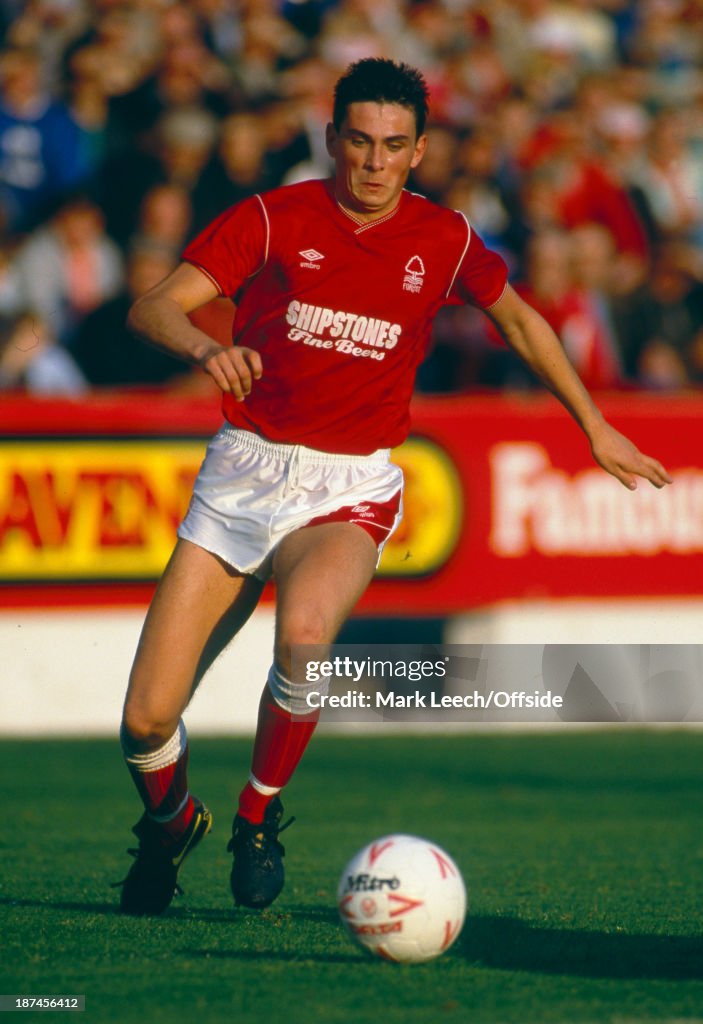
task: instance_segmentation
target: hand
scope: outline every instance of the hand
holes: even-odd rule
[[[259,353],[255,350],[246,347],[234,346],[225,348],[217,345],[216,349],[206,354],[199,362],[204,371],[211,376],[222,392],[233,394],[236,401],[241,402],[250,394],[253,380],[259,380],[263,373],[262,361]]]
[[[637,487],[636,477],[642,477],[658,488],[672,482],[672,478],[659,461],[641,453],[631,441],[607,423],[603,423],[598,432],[591,440],[591,449],[594,459],[602,468],[615,477],[629,489],[634,491]]]

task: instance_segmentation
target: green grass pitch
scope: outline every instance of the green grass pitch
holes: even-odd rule
[[[703,799],[703,735],[694,732],[624,730],[518,734],[317,736],[284,799],[297,821],[286,833],[288,884],[277,904],[264,913],[235,911],[229,902],[227,841],[234,799],[248,769],[249,741],[194,738],[191,756],[192,789],[208,802],[215,816],[214,830],[185,866],[181,879],[185,893],[161,919],[128,919],[116,914],[117,893],[109,884],[123,877],[130,861],[125,852],[139,808],[115,741],[6,741],[0,744],[3,826],[0,832],[0,992],[8,994],[86,994],[86,1021],[261,1024],[497,1024],[501,1022],[634,1022],[703,1020]],[[403,966],[372,960],[350,944],[337,921],[334,897],[338,876],[347,859],[367,841],[394,830],[426,835],[445,847],[460,864],[469,889],[470,911],[462,936],[445,956],[427,965]]]

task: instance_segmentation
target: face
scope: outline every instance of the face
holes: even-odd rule
[[[395,208],[411,169],[418,165],[425,151],[426,135],[416,137],[415,112],[395,103],[357,102],[349,105],[346,116],[338,132],[331,123],[327,128],[327,147],[336,164],[335,189],[338,202],[361,220],[370,221],[384,216]]]

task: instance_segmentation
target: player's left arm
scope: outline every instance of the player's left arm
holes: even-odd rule
[[[509,285],[500,299],[486,311],[506,341],[563,404],[587,436],[593,457],[601,467],[633,491],[637,485],[636,477],[643,477],[659,489],[673,479],[659,461],[640,452],[632,442],[609,424],[593,401],[565,353],[562,345],[557,336],[541,315],[522,299]]]

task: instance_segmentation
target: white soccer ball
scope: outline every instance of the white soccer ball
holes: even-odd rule
[[[466,890],[460,871],[450,856],[438,845],[426,839],[404,834],[391,834],[375,840],[359,851],[346,865],[338,885],[337,900],[340,917],[351,938],[370,953],[389,960],[404,963],[418,963],[433,959],[447,950],[461,932],[467,909]]]

